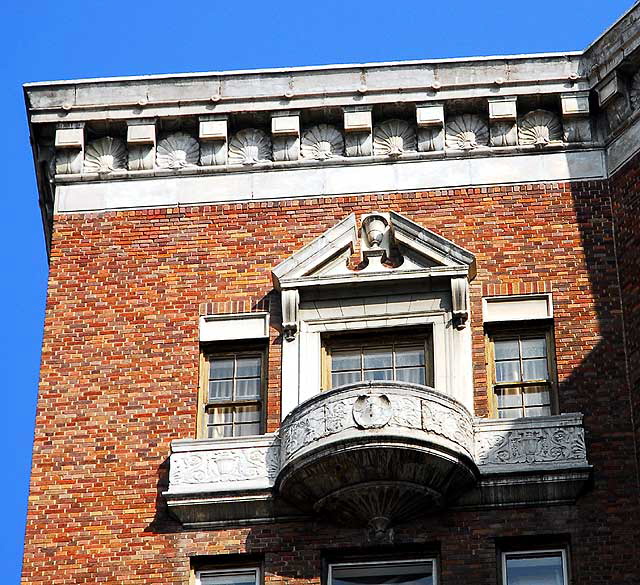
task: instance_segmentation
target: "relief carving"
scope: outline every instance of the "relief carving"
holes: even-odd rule
[[[413,126],[403,120],[393,119],[384,122],[374,128],[374,139],[373,144],[374,154],[391,157],[398,157],[408,151],[416,151],[416,135]]]
[[[305,131],[302,137],[301,150],[301,157],[305,159],[324,160],[342,156],[344,151],[344,140],[341,133],[333,126],[326,124],[320,124]]]
[[[358,397],[353,406],[353,419],[359,427],[364,429],[379,428],[383,427],[388,424],[391,418],[393,411],[389,398],[384,395],[363,395]]]
[[[422,400],[422,428],[427,431],[434,433],[459,444],[472,453],[474,436],[473,429],[471,421],[467,415],[453,410],[435,402]]]
[[[160,140],[157,145],[156,164],[159,168],[174,169],[178,169],[198,164],[200,154],[198,141],[190,135],[183,132],[175,132]]]
[[[543,146],[552,142],[561,141],[563,137],[562,123],[557,115],[551,112],[543,110],[535,110],[526,114],[520,122],[519,129],[519,140],[521,145],[528,145]]]
[[[581,426],[546,428],[499,431],[481,433],[477,445],[478,465],[497,464],[528,464],[552,462],[567,462],[586,459],[586,449],[584,439],[584,432]]]
[[[467,150],[471,150],[483,146],[488,146],[489,140],[489,131],[488,126],[484,119],[476,114],[464,114],[455,116],[448,121],[446,125],[446,146],[448,149]]]
[[[107,136],[93,141],[88,144],[85,151],[84,170],[90,172],[105,174],[120,169],[125,169],[127,164],[127,153],[124,143],[119,139]]]
[[[271,140],[263,130],[251,128],[238,131],[229,143],[228,159],[230,164],[252,165],[270,160],[272,156],[272,147]]]

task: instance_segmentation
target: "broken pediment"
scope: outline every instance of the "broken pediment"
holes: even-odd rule
[[[303,247],[272,270],[274,282],[277,289],[286,289],[327,284],[346,284],[364,280],[368,282],[389,279],[407,279],[436,276],[465,277],[471,280],[475,275],[475,258],[472,253],[396,212],[381,212],[362,215],[359,223],[355,214],[351,214],[321,235]],[[349,266],[350,260],[358,244],[361,254],[361,261],[356,268]]]

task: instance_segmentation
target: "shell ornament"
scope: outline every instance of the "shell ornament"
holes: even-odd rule
[[[200,150],[198,141],[190,135],[183,132],[175,132],[158,141],[156,163],[159,168],[178,169],[190,166],[197,165],[200,157]]]
[[[91,172],[105,174],[120,169],[125,169],[127,164],[127,154],[125,146],[121,140],[111,137],[104,137],[93,141],[88,144],[85,151],[84,168],[85,172]]]
[[[476,114],[463,114],[454,117],[447,122],[446,127],[446,146],[448,149],[461,150],[472,150],[481,146],[488,146],[489,136],[488,126],[484,119]]]
[[[344,140],[341,133],[333,126],[326,124],[319,124],[305,131],[302,137],[301,146],[301,157],[305,159],[324,160],[344,155]]]
[[[640,71],[637,71],[633,76],[631,81],[630,88],[630,98],[631,106],[634,111],[640,108]]]
[[[399,157],[406,152],[416,150],[416,136],[414,128],[406,121],[397,119],[393,119],[384,122],[375,127],[373,142],[374,155],[380,155],[395,158]]]
[[[229,164],[236,164],[251,165],[270,160],[272,155],[272,144],[270,139],[264,131],[257,129],[250,128],[239,131],[231,140],[229,144],[228,155]]]
[[[528,145],[543,146],[555,141],[562,141],[563,133],[562,125],[558,116],[551,112],[544,110],[535,110],[526,114],[519,123],[519,141],[521,145]]]

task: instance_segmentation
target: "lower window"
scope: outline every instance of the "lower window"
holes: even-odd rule
[[[328,585],[437,585],[434,559],[426,560],[396,561],[333,564],[329,566]]]
[[[248,568],[245,569],[202,570],[196,572],[196,585],[259,585],[259,569],[255,568]]]
[[[503,575],[503,585],[568,585],[566,554],[564,549],[556,550],[528,551],[518,551],[503,553],[502,557]]]

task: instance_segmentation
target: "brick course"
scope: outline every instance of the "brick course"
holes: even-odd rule
[[[198,383],[198,315],[271,306],[267,415],[269,432],[280,425],[280,347],[278,298],[273,294],[270,271],[275,265],[350,213],[395,210],[475,253],[479,272],[471,287],[476,415],[487,415],[485,343],[482,327],[481,295],[553,292],[561,412],[584,412],[589,460],[595,468],[593,487],[572,506],[538,507],[503,510],[446,510],[395,530],[396,549],[435,552],[441,557],[441,584],[496,584],[496,548],[505,538],[526,537],[539,544],[552,535],[571,543],[573,582],[588,585],[638,583],[638,487],[620,297],[637,312],[627,315],[628,355],[638,357],[638,165],[612,182],[559,183],[279,201],[56,216],[54,227],[23,573],[23,584],[142,583],[146,585],[188,584],[191,560],[214,555],[254,554],[264,565],[267,583],[320,584],[322,559],[342,551],[372,550],[363,531],[312,523],[288,523],[206,531],[185,531],[167,515],[160,492],[166,489],[170,440],[195,436]],[[640,405],[637,367],[632,373],[637,410]],[[620,252],[621,282],[617,271],[616,243]]]

